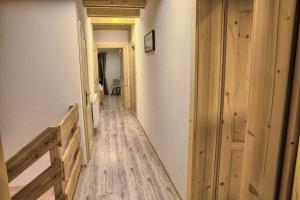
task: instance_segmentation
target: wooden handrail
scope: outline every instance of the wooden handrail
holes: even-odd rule
[[[18,176],[39,159],[48,152],[50,153],[51,165],[41,174],[34,179],[20,191],[11,198],[14,200],[37,199],[51,188],[54,186],[55,196],[56,200],[72,199],[74,194],[82,163],[82,154],[80,146],[80,128],[77,124],[79,119],[79,113],[78,104],[69,107],[69,111],[67,113],[56,127],[50,127],[46,129],[28,144],[19,151],[11,158],[6,163],[8,177],[9,183]],[[67,168],[71,168],[71,175],[68,181],[65,177],[65,172],[70,169]],[[66,148],[64,152],[61,152],[62,144],[66,144]],[[71,167],[71,163],[74,163]]]

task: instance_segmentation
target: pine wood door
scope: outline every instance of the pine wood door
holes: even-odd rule
[[[93,131],[92,112],[91,99],[91,95],[89,87],[89,82],[87,58],[87,51],[86,40],[84,30],[82,24],[78,21],[79,37],[80,61],[81,73],[81,78],[82,98],[84,123],[85,137],[86,144],[87,158],[89,161],[91,154],[93,142]]]

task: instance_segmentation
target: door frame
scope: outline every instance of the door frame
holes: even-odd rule
[[[187,187],[187,200],[216,199],[216,191],[218,180],[221,138],[222,114],[222,97],[224,85],[224,51],[224,47],[225,17],[227,0],[193,0],[193,13],[194,19],[192,28],[193,36],[191,77],[190,96],[189,134],[188,180]],[[212,16],[213,20],[204,25],[200,23],[200,18],[204,18],[212,9],[214,11]],[[217,47],[218,51],[217,55],[200,51],[201,47],[205,49]],[[205,72],[203,66],[214,59],[217,62],[210,62],[210,69],[207,74],[200,72]],[[207,42],[203,39],[206,35],[210,35],[209,39],[214,38],[214,41]],[[197,167],[201,170],[195,171],[195,167],[196,163],[202,163]],[[219,24],[217,19],[221,20],[221,24]],[[254,0],[256,6],[258,0]],[[206,127],[202,124],[207,122]],[[205,97],[208,93],[210,97]],[[200,177],[198,180],[194,177]],[[214,27],[218,27],[216,31]],[[202,195],[197,196],[198,193]]]
[[[122,66],[123,64],[124,78],[124,86],[125,90],[124,95],[124,102],[122,102],[123,105],[126,110],[129,110],[130,108],[130,97],[131,99],[130,91],[132,86],[129,83],[130,74],[129,65],[129,45],[126,43],[96,43],[95,46],[97,50],[96,52],[98,53],[98,49],[122,49],[123,53],[123,61]],[[98,55],[97,57],[97,64],[98,62]]]
[[[300,18],[300,2],[298,1],[295,23],[294,38],[292,50],[292,54],[290,76],[291,82],[289,86],[290,90],[289,98],[289,102],[286,107],[287,108],[286,117],[286,140],[283,147],[282,156],[281,179],[279,187],[280,187],[279,194],[280,199],[292,199],[293,190],[294,178],[297,161],[300,157],[299,153],[300,153],[298,146],[300,134],[300,124],[299,126],[300,118],[300,24],[299,26]]]
[[[135,44],[133,43],[131,43],[130,48],[130,62],[129,71],[130,75],[129,79],[130,91],[130,110],[136,117],[137,113],[137,93],[136,76],[136,72],[135,49]]]

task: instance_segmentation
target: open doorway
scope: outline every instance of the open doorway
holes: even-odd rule
[[[129,61],[129,52],[127,44],[103,44],[99,45],[96,45],[97,51],[97,59],[99,75],[99,83],[101,92],[107,97],[110,96],[119,96],[122,105],[125,110],[131,110],[131,104],[130,100],[131,96],[131,90],[132,84],[130,84]]]
[[[99,82],[101,90],[104,95],[104,99],[114,96],[115,99],[119,97],[123,108],[128,109],[128,93],[125,86],[129,85],[125,83],[126,81],[126,75],[124,67],[126,67],[124,57],[124,51],[121,45],[113,47],[97,48],[98,66],[98,70]]]
[[[121,95],[121,65],[122,61],[121,60],[121,56],[122,50],[120,49],[98,49],[98,69],[99,83],[102,87],[103,89],[104,95],[119,96]]]

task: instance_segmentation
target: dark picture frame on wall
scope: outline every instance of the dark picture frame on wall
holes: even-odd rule
[[[144,43],[145,53],[149,53],[155,51],[155,30],[153,30],[151,31],[144,36]]]

